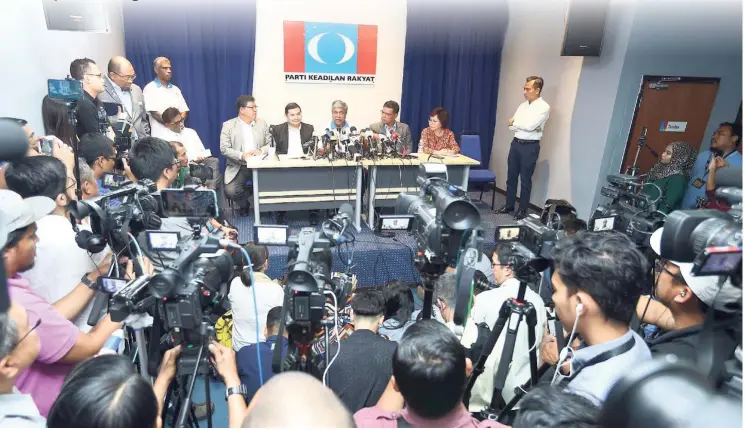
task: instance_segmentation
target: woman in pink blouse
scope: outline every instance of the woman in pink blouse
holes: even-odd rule
[[[448,111],[441,107],[437,107],[430,112],[429,127],[422,130],[419,148],[419,153],[442,155],[451,155],[460,153],[460,149],[455,140],[454,133],[447,128],[449,120],[449,115]]]

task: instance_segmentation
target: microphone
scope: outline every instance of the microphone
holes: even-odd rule
[[[725,167],[716,170],[715,183],[717,188],[722,187],[731,187],[742,188],[742,169],[733,167]]]
[[[0,161],[13,161],[24,157],[29,149],[29,140],[22,126],[14,120],[8,119],[4,119],[0,121]]]
[[[390,138],[393,142],[397,142],[399,138],[399,134],[394,130],[391,130]]]

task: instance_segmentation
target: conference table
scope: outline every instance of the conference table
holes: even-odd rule
[[[356,162],[342,159],[329,160],[323,159],[287,158],[281,155],[264,159],[257,157],[247,160],[246,167],[252,170],[254,217],[254,225],[261,225],[260,213],[265,212],[323,209],[337,209],[344,201],[354,206],[354,224],[359,232],[361,226],[363,170],[368,170],[368,195],[369,213],[367,223],[372,229],[374,225],[374,207],[392,207],[399,193],[403,191],[416,191],[420,188],[416,181],[421,163],[426,162],[445,164],[448,168],[448,181],[467,189],[469,168],[480,163],[462,155],[436,159],[423,155],[419,158],[362,159]]]

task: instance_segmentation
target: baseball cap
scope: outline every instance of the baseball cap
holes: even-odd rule
[[[678,266],[683,277],[686,283],[691,290],[702,302],[711,307],[716,302],[715,309],[722,311],[729,312],[734,311],[741,306],[731,306],[742,300],[742,291],[734,286],[729,279],[721,286],[721,292],[719,286],[720,280],[720,276],[695,276],[691,273],[694,265],[693,263],[686,263],[669,260],[667,261]],[[664,226],[655,231],[650,239],[650,245],[657,255],[660,255],[661,243],[661,238]]]
[[[42,196],[35,196],[24,199],[18,194],[12,191],[6,190],[0,190],[0,240],[0,244],[3,248],[7,243],[7,237],[9,233],[34,223],[45,216],[49,214],[55,209],[56,205],[55,201],[50,198]]]

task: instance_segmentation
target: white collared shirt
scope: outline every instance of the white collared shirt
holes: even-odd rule
[[[498,317],[503,303],[509,299],[517,297],[520,283],[516,278],[505,280],[498,288],[480,293],[477,297],[471,313],[472,323],[467,324],[461,341],[462,345],[469,347],[477,340],[478,332],[475,324],[486,323],[490,329],[494,327]],[[518,329],[511,366],[502,391],[502,395],[507,402],[514,397],[514,388],[527,382],[530,378],[530,368],[529,351],[532,346],[528,342],[527,322],[523,318]],[[485,373],[477,379],[473,388],[469,408],[471,412],[480,411],[490,404],[494,387],[494,376],[498,368],[507,332],[506,325],[485,364]],[[527,286],[525,296],[525,300],[533,304],[536,311],[537,321],[535,329],[536,345],[540,345],[543,336],[546,319],[546,314],[544,304],[540,296]]]
[[[182,94],[180,89],[176,86],[170,83],[164,87],[157,79],[148,83],[143,90],[143,96],[145,104],[145,108],[147,112],[156,112],[162,115],[163,112],[170,107],[175,107],[181,112],[188,112],[189,108]],[[167,129],[164,125],[150,117],[151,133],[154,136],[163,129]]]
[[[255,312],[252,288],[256,288],[256,295],[259,327],[258,338],[259,343],[265,341],[264,332],[268,312],[274,307],[282,307],[284,300],[284,290],[280,285],[272,280],[264,272],[254,272],[255,286],[245,286],[239,277],[234,278],[230,286],[230,292],[228,296],[233,314],[232,346],[235,351],[239,351],[244,346],[257,343],[256,320],[257,316]]]
[[[195,130],[185,127],[180,133],[176,133],[167,128],[151,135],[160,138],[170,142],[175,141],[182,143],[186,150],[187,158],[191,161],[195,160],[198,156],[203,156],[206,150],[203,143]]]
[[[515,137],[524,140],[541,140],[543,133],[545,124],[549,116],[550,106],[540,97],[529,104],[527,100],[519,105],[513,117],[514,119],[513,125],[508,128],[515,132]]]
[[[295,128],[288,124],[288,130],[289,134],[287,156],[289,158],[298,158],[303,156],[304,154],[302,147],[301,137],[300,132],[300,128]]]
[[[53,304],[74,290],[81,282],[82,277],[96,269],[96,265],[110,252],[108,247],[101,253],[89,256],[88,252],[78,247],[75,241],[76,234],[69,219],[62,216],[50,214],[40,219],[37,223],[37,234],[36,257],[34,267],[23,274],[29,281],[32,288],[49,302]],[[92,299],[84,309],[73,322],[79,329],[85,332],[90,331],[91,327],[86,323],[92,308]],[[79,229],[89,229],[88,225],[80,225]]]
[[[243,152],[258,149],[254,138],[253,127],[254,121],[250,125],[241,119],[239,119],[242,130],[243,136]]]

